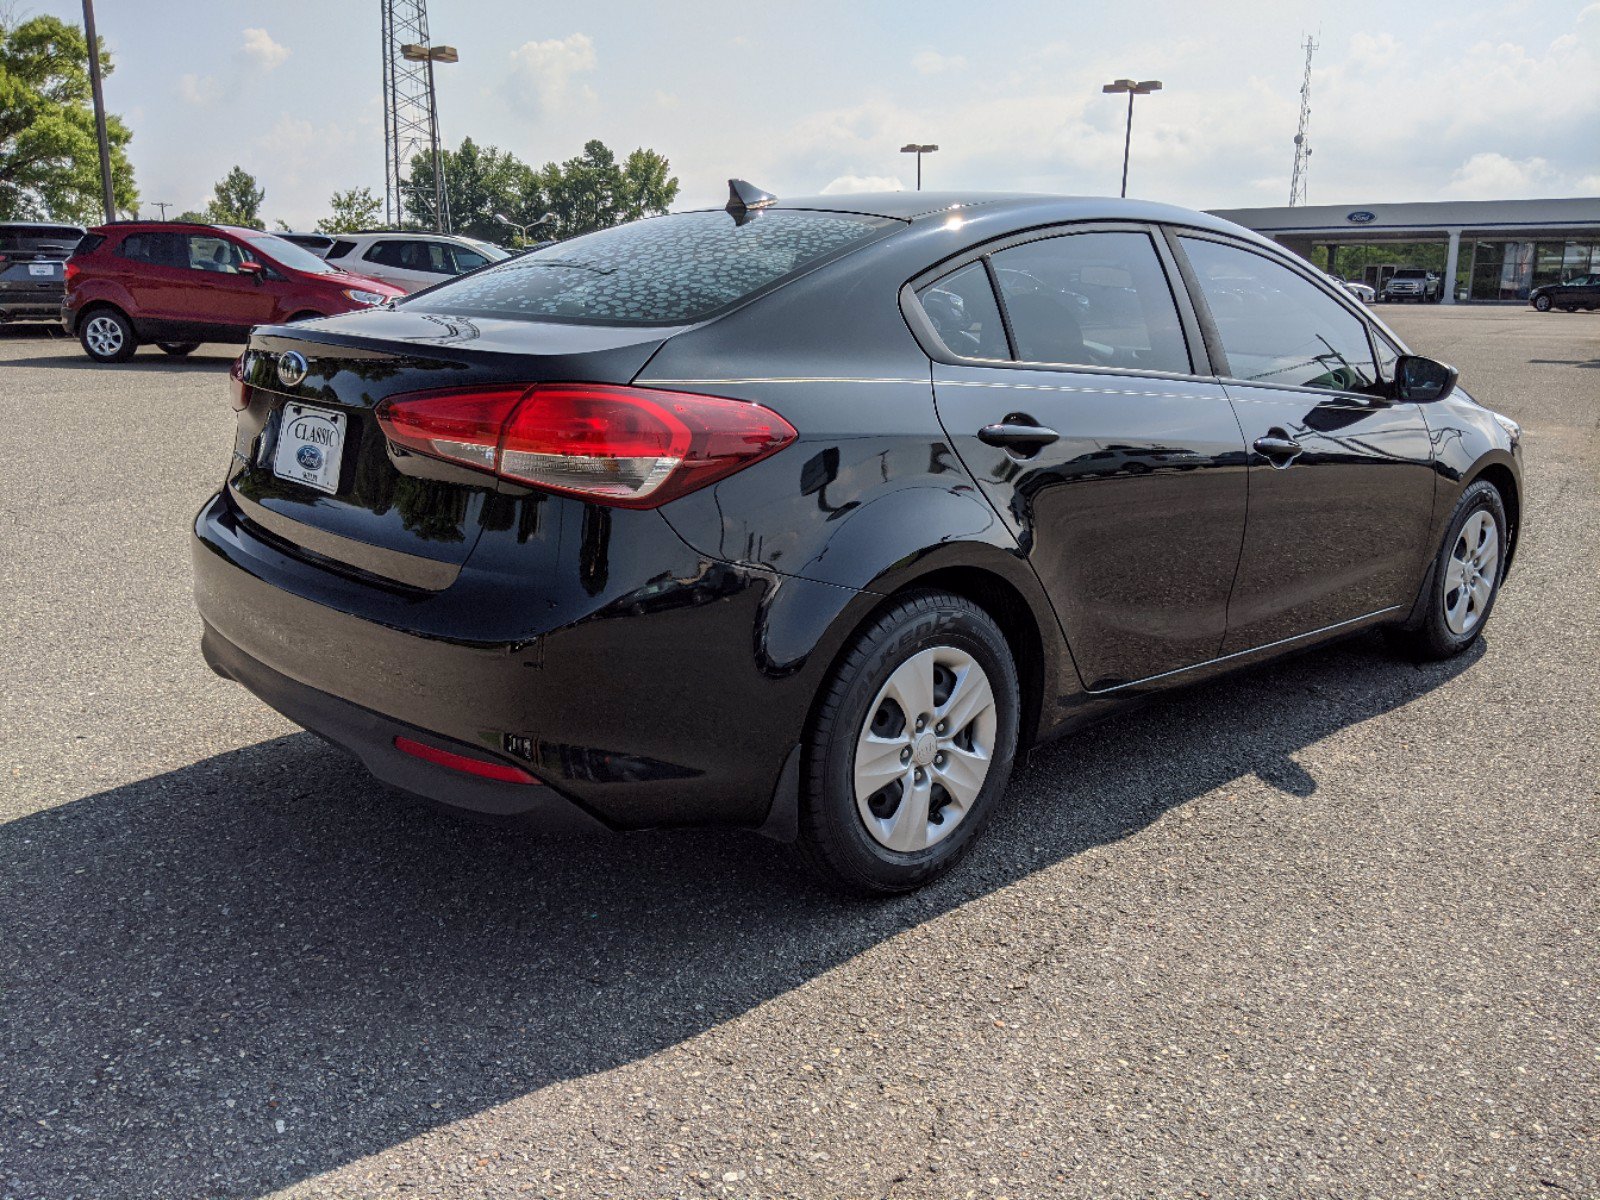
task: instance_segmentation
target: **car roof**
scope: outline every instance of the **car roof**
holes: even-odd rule
[[[57,229],[68,228],[82,231],[84,227],[69,221],[35,221],[13,220],[0,220],[0,228],[11,229]]]

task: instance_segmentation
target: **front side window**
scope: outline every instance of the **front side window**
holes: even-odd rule
[[[484,265],[489,261],[483,254],[461,247],[456,247],[452,250],[456,272],[463,273],[477,268]]]
[[[1360,392],[1376,391],[1378,375],[1364,323],[1334,298],[1291,269],[1252,251],[1208,240],[1183,236],[1183,244],[1220,337],[1231,377],[1265,384]]]
[[[1006,360],[1011,357],[1000,312],[983,261],[967,265],[918,291],[919,301],[940,339],[951,352],[961,357]]]
[[[1112,367],[1185,374],[1192,369],[1173,294],[1150,236],[1141,232],[1090,232],[1050,237],[1000,250],[991,259],[1013,338],[1016,358],[1021,362]]]
[[[192,235],[187,238],[187,265],[192,269],[215,273],[237,274],[239,265],[248,259],[243,249],[229,240],[213,235]]]
[[[644,219],[571,239],[534,254],[511,258],[402,303],[420,310],[459,315],[613,324],[678,324],[703,319],[832,256],[864,244],[876,234],[901,226],[897,220],[841,213],[768,209],[735,216],[723,211],[681,213]]]

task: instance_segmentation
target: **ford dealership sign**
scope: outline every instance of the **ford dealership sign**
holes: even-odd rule
[[[1347,220],[1352,223],[1365,225],[1376,220],[1376,214],[1370,211],[1360,210],[1347,214]]]

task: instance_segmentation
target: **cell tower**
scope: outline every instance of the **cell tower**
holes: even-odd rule
[[[416,155],[432,155],[438,144],[437,108],[432,79],[426,0],[382,0],[383,82],[384,92],[386,151],[386,221],[393,226],[405,224],[408,211],[443,232],[450,229],[448,201],[441,188],[436,203],[434,189],[415,187],[410,178],[410,165]]]
[[[1289,203],[1290,207],[1305,204],[1309,159],[1312,152],[1308,138],[1310,115],[1310,94],[1312,57],[1319,44],[1309,35],[1304,43],[1305,61],[1298,129],[1294,139],[1295,150]]]

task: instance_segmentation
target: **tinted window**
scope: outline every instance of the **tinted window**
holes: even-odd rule
[[[456,274],[450,258],[450,248],[445,244],[427,241],[391,239],[378,242],[364,255],[367,260],[400,269],[445,275]]]
[[[468,249],[457,247],[452,252],[457,272],[465,272],[484,265],[489,261],[484,255]]]
[[[749,213],[741,223],[723,211],[686,213],[646,219],[572,239],[537,253],[507,260],[406,302],[408,307],[461,314],[622,324],[675,323],[697,320],[772,285],[826,257],[859,245],[876,233],[901,224],[887,219],[835,213],[768,210]]]
[[[991,256],[1019,360],[1030,362],[1117,367],[1184,373],[1192,369],[1173,296],[1150,236],[1132,232],[1101,232],[1057,236],[1012,247]]]
[[[1007,359],[1011,357],[1001,317],[984,264],[980,261],[968,265],[920,290],[918,296],[921,305],[941,340],[950,351],[959,356],[992,359]]]
[[[405,243],[398,240],[381,240],[372,244],[363,255],[364,260],[384,265],[399,267],[402,250]]]
[[[182,268],[189,268],[188,240],[184,235],[171,232],[130,233],[122,242],[118,252],[122,257],[154,265]]]
[[[85,231],[78,226],[20,225],[0,225],[0,251],[27,252],[41,252],[69,250],[83,237]]]
[[[357,243],[346,239],[341,239],[333,242],[326,252],[325,257],[329,259],[343,258],[355,249]]]
[[[1183,237],[1182,240],[1219,333],[1231,377],[1273,384],[1356,391],[1372,390],[1377,375],[1364,323],[1337,300],[1297,273],[1261,255],[1212,241]]]

